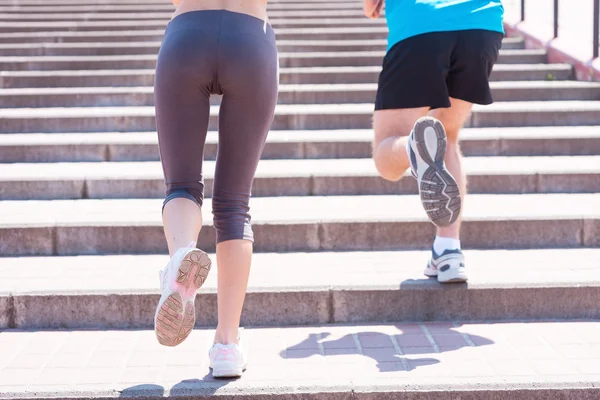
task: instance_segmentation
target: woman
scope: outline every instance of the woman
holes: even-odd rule
[[[209,122],[211,94],[223,94],[219,115],[219,142],[212,201],[215,228],[217,233],[218,293],[218,324],[213,346],[209,354],[214,377],[239,377],[245,369],[246,364],[239,342],[239,325],[250,269],[253,246],[253,239],[248,206],[253,179],[274,114],[278,88],[278,59],[273,30],[267,22],[266,0],[172,0],[177,9],[166,30],[158,58],[155,82],[155,105],[160,154],[167,190],[162,212],[164,229],[171,258],[161,276],[162,295],[155,315],[155,332],[160,343],[167,346],[177,346],[189,335],[195,324],[194,300],[196,292],[204,282],[212,264],[206,253],[195,247],[202,226],[203,182],[203,153]]]

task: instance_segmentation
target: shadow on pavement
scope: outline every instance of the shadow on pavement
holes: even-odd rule
[[[469,339],[465,339],[465,335],[453,329],[461,325],[449,327],[444,324],[434,325],[435,329],[434,334],[424,330],[417,325],[413,325],[419,330],[404,332],[390,335],[379,332],[360,331],[355,334],[348,334],[336,340],[325,340],[332,333],[326,332],[309,334],[305,340],[281,352],[280,356],[286,359],[306,358],[324,353],[326,357],[334,357],[342,355],[358,355],[369,358],[375,361],[380,372],[411,371],[419,367],[440,363],[437,358],[431,357],[441,353],[458,350],[466,347],[490,345],[494,341],[475,335],[466,334]],[[427,357],[417,358],[419,354],[428,356]]]
[[[188,398],[213,396],[221,388],[238,379],[217,379],[212,377],[212,373],[208,372],[202,379],[197,378],[185,379],[171,387],[169,391],[169,396],[182,397]],[[154,384],[141,384],[124,389],[119,396],[123,398],[165,398],[167,390],[162,386]]]

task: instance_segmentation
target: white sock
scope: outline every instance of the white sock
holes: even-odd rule
[[[441,237],[437,236],[436,235],[433,246],[434,250],[438,255],[443,253],[446,250],[461,250],[461,244],[459,239]]]

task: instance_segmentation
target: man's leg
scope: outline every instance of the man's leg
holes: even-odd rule
[[[438,227],[433,246],[432,256],[424,273],[429,276],[436,276],[439,282],[443,283],[456,282],[464,282],[468,279],[465,268],[463,255],[461,249],[460,238],[461,214],[450,226]],[[446,132],[446,148],[444,160],[447,169],[455,180],[460,192],[460,197],[463,202],[467,189],[467,180],[462,165],[462,157],[459,145],[459,132],[470,115],[472,104],[462,100],[451,98],[451,108],[433,110],[428,114],[443,124]]]
[[[420,108],[396,109],[375,111],[373,124],[375,136],[373,144],[373,158],[377,169],[382,178],[391,181],[396,181],[400,180],[410,165],[408,155],[406,151],[406,145],[410,134],[416,121],[420,118],[427,115],[429,107],[422,107]]]
[[[459,144],[459,132],[462,128],[469,117],[472,109],[472,104],[462,100],[451,98],[451,107],[447,108],[432,110],[429,115],[441,121],[446,131],[447,141],[445,160],[447,168],[455,179],[458,184],[463,202],[467,191],[467,179],[462,166],[462,156]],[[437,232],[439,237],[459,239],[461,220],[460,216],[457,221],[450,226],[438,228]]]

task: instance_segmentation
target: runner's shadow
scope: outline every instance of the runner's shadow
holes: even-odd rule
[[[287,359],[307,358],[312,356],[323,355],[330,357],[345,355],[359,355],[374,360],[380,372],[410,371],[420,367],[439,363],[439,359],[431,357],[444,352],[459,350],[466,347],[489,345],[495,343],[489,339],[474,335],[465,335],[444,325],[436,326],[432,333],[415,324],[417,330],[390,335],[379,332],[357,332],[357,334],[349,334],[335,340],[324,340],[332,334],[328,332],[318,333],[312,333],[303,341],[281,352],[280,356]],[[417,355],[428,355],[420,358],[413,356]]]
[[[159,385],[153,384],[139,384],[125,389],[121,391],[119,397],[128,398],[160,398],[164,397],[165,389],[164,387]]]
[[[195,378],[185,379],[170,388],[170,396],[190,398],[213,396],[221,388],[236,379],[217,379],[212,377],[212,373],[208,372],[202,379]],[[120,397],[129,398],[163,398],[165,395],[165,387],[154,384],[141,384],[124,389],[120,394]]]
[[[191,398],[212,396],[221,388],[238,379],[217,379],[212,376],[212,372],[208,372],[202,379],[186,379],[173,386],[170,391],[170,396],[179,397]]]

